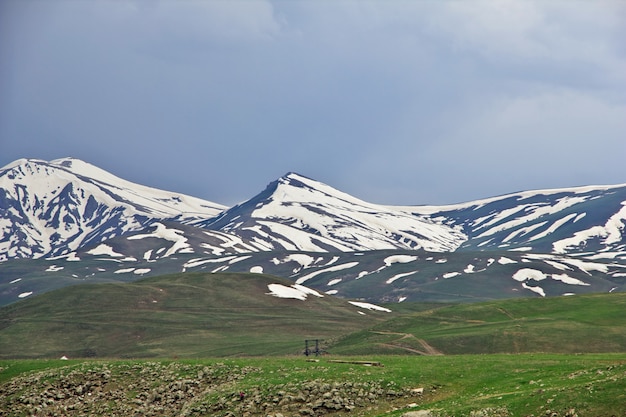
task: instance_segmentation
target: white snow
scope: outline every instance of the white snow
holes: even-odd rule
[[[472,273],[474,273],[475,266],[471,264],[468,264],[464,270],[462,271],[467,274]]]
[[[528,268],[524,268],[519,270],[513,275],[513,279],[522,282],[527,280],[531,280],[540,281],[546,279],[547,275],[543,272],[539,270]]]
[[[545,293],[543,289],[541,287],[537,286],[531,286],[527,285],[524,281],[524,283],[522,283],[522,287],[529,290],[534,292],[542,296],[543,297],[545,297]]]
[[[56,272],[64,269],[64,267],[63,266],[51,265],[44,271],[47,272]]]
[[[251,258],[251,256],[249,255],[245,256],[243,256],[235,257],[235,258],[228,261],[228,264],[231,265],[238,262]]]
[[[518,248],[512,248],[508,250],[511,251],[522,252],[527,251],[531,251],[534,249],[531,247],[520,247]]]
[[[317,297],[323,298],[323,295],[318,292],[317,291],[307,287],[298,284],[294,284],[291,286],[307,294],[313,295]]]
[[[126,268],[124,269],[120,269],[113,272],[116,274],[129,273],[134,271],[136,269],[134,268]]]
[[[31,292],[24,292],[19,294],[18,297],[19,298],[24,298],[29,296],[33,294],[32,290]]]
[[[262,274],[263,272],[263,267],[261,266],[254,266],[250,268],[250,272],[253,273],[257,273]]]
[[[567,284],[574,285],[588,286],[591,285],[575,278],[571,277],[566,274],[553,274],[552,273],[551,278],[555,280],[561,281]]]
[[[125,255],[118,253],[114,251],[112,247],[103,243],[101,243],[101,244],[85,253],[96,256],[101,255],[107,255],[113,257],[121,257]]]
[[[156,229],[154,232],[145,234],[139,234],[127,237],[128,240],[138,240],[148,238],[158,238],[167,240],[173,242],[173,244],[162,257],[168,257],[173,254],[190,248],[190,246],[187,242],[188,239],[184,236],[184,232],[178,229],[168,228],[164,225],[160,223],[155,223]]]
[[[328,286],[332,286],[337,284],[342,281],[342,278],[336,278],[338,279],[333,279],[328,282],[327,285]]]
[[[258,219],[256,224],[270,231],[274,238],[280,238],[279,244],[288,250],[328,251],[329,246],[341,251],[360,251],[366,249],[423,248],[427,250],[440,251],[456,249],[467,238],[460,230],[443,224],[439,224],[423,216],[417,214],[410,208],[399,208],[368,203],[341,192],[321,183],[290,173],[288,176],[280,179],[273,194],[267,203],[256,208],[252,213],[253,218]],[[258,227],[253,230],[262,237],[262,230]],[[402,237],[399,243],[397,236]]]
[[[192,268],[200,266],[205,264],[212,263],[219,263],[226,262],[228,261],[237,258],[234,256],[226,256],[228,257],[220,258],[209,258],[211,259],[195,258],[190,260],[183,265],[184,268]]]
[[[133,271],[134,274],[139,275],[143,275],[150,272],[152,270],[149,268],[138,268]]]
[[[286,286],[281,284],[268,284],[268,288],[271,292],[266,294],[281,298],[285,298],[302,300],[302,301],[306,300],[308,295],[313,295],[319,297],[324,297],[316,291],[303,286],[299,285]]]
[[[22,278],[18,278],[16,279],[15,279],[9,282],[11,283],[9,284],[13,284],[18,282],[22,280]]]
[[[530,233],[536,229],[541,227],[547,223],[545,220],[544,222],[540,222],[529,226],[520,228],[515,230],[502,240],[502,242],[507,242],[518,236],[526,235]],[[533,239],[528,239],[531,240]]]
[[[271,261],[276,265],[289,262],[296,262],[299,266],[292,269],[294,274],[299,272],[301,269],[310,267],[312,265],[316,262],[316,258],[306,254],[293,253],[286,256],[281,259],[275,258]]]
[[[349,262],[347,263],[338,265],[326,268],[320,269],[298,278],[296,281],[296,284],[301,284],[314,277],[320,274],[327,272],[332,272],[351,268],[359,264],[359,262]]]
[[[386,280],[386,284],[390,284],[394,282],[396,280],[413,274],[419,271],[412,271],[410,272],[397,274]]]
[[[581,270],[589,275],[591,275],[590,271],[596,271],[604,273],[608,273],[608,264],[593,262],[586,261],[581,259],[565,258],[561,258],[560,261],[564,263],[568,264]]]
[[[386,312],[392,312],[392,310],[379,306],[369,303],[363,302],[349,301],[349,303],[360,308],[371,310]]]
[[[563,218],[556,221],[549,227],[544,231],[532,237],[528,240],[531,241],[536,240],[547,236],[555,231],[573,218],[577,216],[577,213],[573,213],[568,215]]]
[[[67,255],[67,259],[66,260],[71,262],[75,262],[80,261],[80,259],[75,252],[72,252]]]
[[[615,214],[610,217],[603,226],[594,226],[587,229],[576,232],[573,236],[554,242],[553,247],[554,252],[559,253],[565,253],[570,249],[580,247],[590,240],[595,239],[603,239],[603,244],[612,244],[620,242],[626,226],[626,202],[622,202],[622,208]]]
[[[461,275],[461,273],[459,272],[450,272],[448,273],[444,273],[442,277],[446,279],[455,277]]]
[[[389,256],[384,259],[384,263],[388,266],[389,266],[395,263],[407,263],[412,262],[418,259],[418,257],[413,255],[391,255],[393,256]]]

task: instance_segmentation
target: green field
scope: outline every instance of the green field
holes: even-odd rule
[[[504,300],[471,304],[459,304],[399,315],[382,323],[346,336],[332,347],[334,353],[359,354],[370,352],[393,354],[421,353],[470,354],[540,352],[577,353],[608,352],[626,352],[626,293]]]
[[[309,295],[306,300],[279,298],[269,295],[268,285],[278,283],[288,286],[293,282],[268,275],[226,273],[222,274],[186,273],[149,278],[131,283],[94,284],[68,287],[3,307],[0,311],[0,358],[116,357],[120,358],[145,357],[207,357],[299,354],[304,350],[304,339],[332,340],[388,318],[388,313],[364,310],[335,297]]]
[[[77,416],[81,415],[242,416],[393,416],[398,417],[409,411],[430,410],[432,416],[626,416],[626,354],[594,354],[580,355],[534,354],[510,355],[405,356],[388,356],[348,357],[328,355],[311,362],[302,357],[208,359],[175,361],[169,360],[22,360],[0,361],[0,416],[53,415]],[[363,361],[373,362],[381,366],[364,366]]]
[[[556,353],[595,353],[626,352],[626,293],[503,300],[469,304],[403,303],[388,305],[392,312],[373,311],[355,306],[338,297],[309,295],[305,300],[278,298],[268,294],[270,284],[292,285],[290,281],[269,275],[226,273],[186,273],[149,278],[131,283],[117,283],[71,286],[3,307],[0,311],[0,359],[37,358],[111,358],[184,358],[297,355],[302,353],[305,339],[323,339],[322,347],[331,353],[344,355],[407,354],[421,355],[549,352]]]
[[[369,310],[337,297],[308,295],[305,300],[274,297],[269,292],[269,284],[291,285],[290,281],[263,274],[234,274],[185,273],[144,279],[133,283],[98,284],[67,287],[0,308],[0,416],[210,416],[227,417],[384,416],[399,417],[411,411],[428,410],[431,417],[456,416],[480,417],[515,416],[626,416],[626,293],[504,300],[470,304],[405,303],[389,305],[391,312]],[[304,339],[320,339],[325,355],[307,357],[303,355]]]

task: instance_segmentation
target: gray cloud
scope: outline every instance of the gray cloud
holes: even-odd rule
[[[270,181],[288,171],[298,171],[367,200],[388,204],[451,203],[524,189],[626,182],[626,169],[620,160],[624,154],[626,58],[623,42],[625,9],[620,1],[579,2],[563,1],[382,2],[354,1],[125,1],[7,1],[0,6],[0,90],[0,166],[20,157],[56,158],[72,154],[132,181],[187,193],[228,205],[251,196]]]

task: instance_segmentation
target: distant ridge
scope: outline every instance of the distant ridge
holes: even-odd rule
[[[507,297],[537,296],[624,291],[626,279],[626,185],[591,186],[519,192],[455,205],[437,206],[390,206],[369,203],[295,172],[280,177],[255,196],[231,208],[197,198],[128,182],[78,159],[66,158],[49,162],[32,159],[17,160],[0,170],[0,305],[67,285],[104,281],[132,281],[145,276],[200,270],[211,272],[265,272],[305,283],[329,294],[381,302],[399,302],[407,300],[474,301]]]

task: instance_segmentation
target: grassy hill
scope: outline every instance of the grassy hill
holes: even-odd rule
[[[3,307],[0,311],[0,358],[116,357],[121,358],[154,357],[171,358],[244,356],[302,354],[305,339],[322,339],[322,347],[335,354],[411,354],[422,355],[490,353],[553,352],[626,352],[626,293],[502,300],[481,303],[446,305],[418,303],[398,303],[388,306],[394,311],[390,313],[359,308],[337,297],[308,295],[306,300],[278,298],[268,294],[270,284],[292,285],[291,281],[264,274],[212,273],[180,273],[144,279],[130,283],[114,283],[71,286]]]
[[[616,293],[559,297],[504,300],[471,304],[461,304],[404,314],[390,319],[381,324],[346,336],[331,347],[333,352],[346,354],[381,353],[403,354],[410,353],[431,354],[435,353],[454,354],[481,353],[555,352],[566,353],[591,352],[626,352],[626,293]]]
[[[331,339],[363,328],[384,319],[388,313],[366,310],[334,297],[309,295],[306,300],[279,298],[269,295],[268,285],[278,283],[288,286],[293,282],[268,275],[225,273],[186,273],[149,278],[131,283],[115,283],[71,286],[16,303],[0,309],[0,358],[75,357],[191,357],[298,354],[304,349],[304,339]]]

